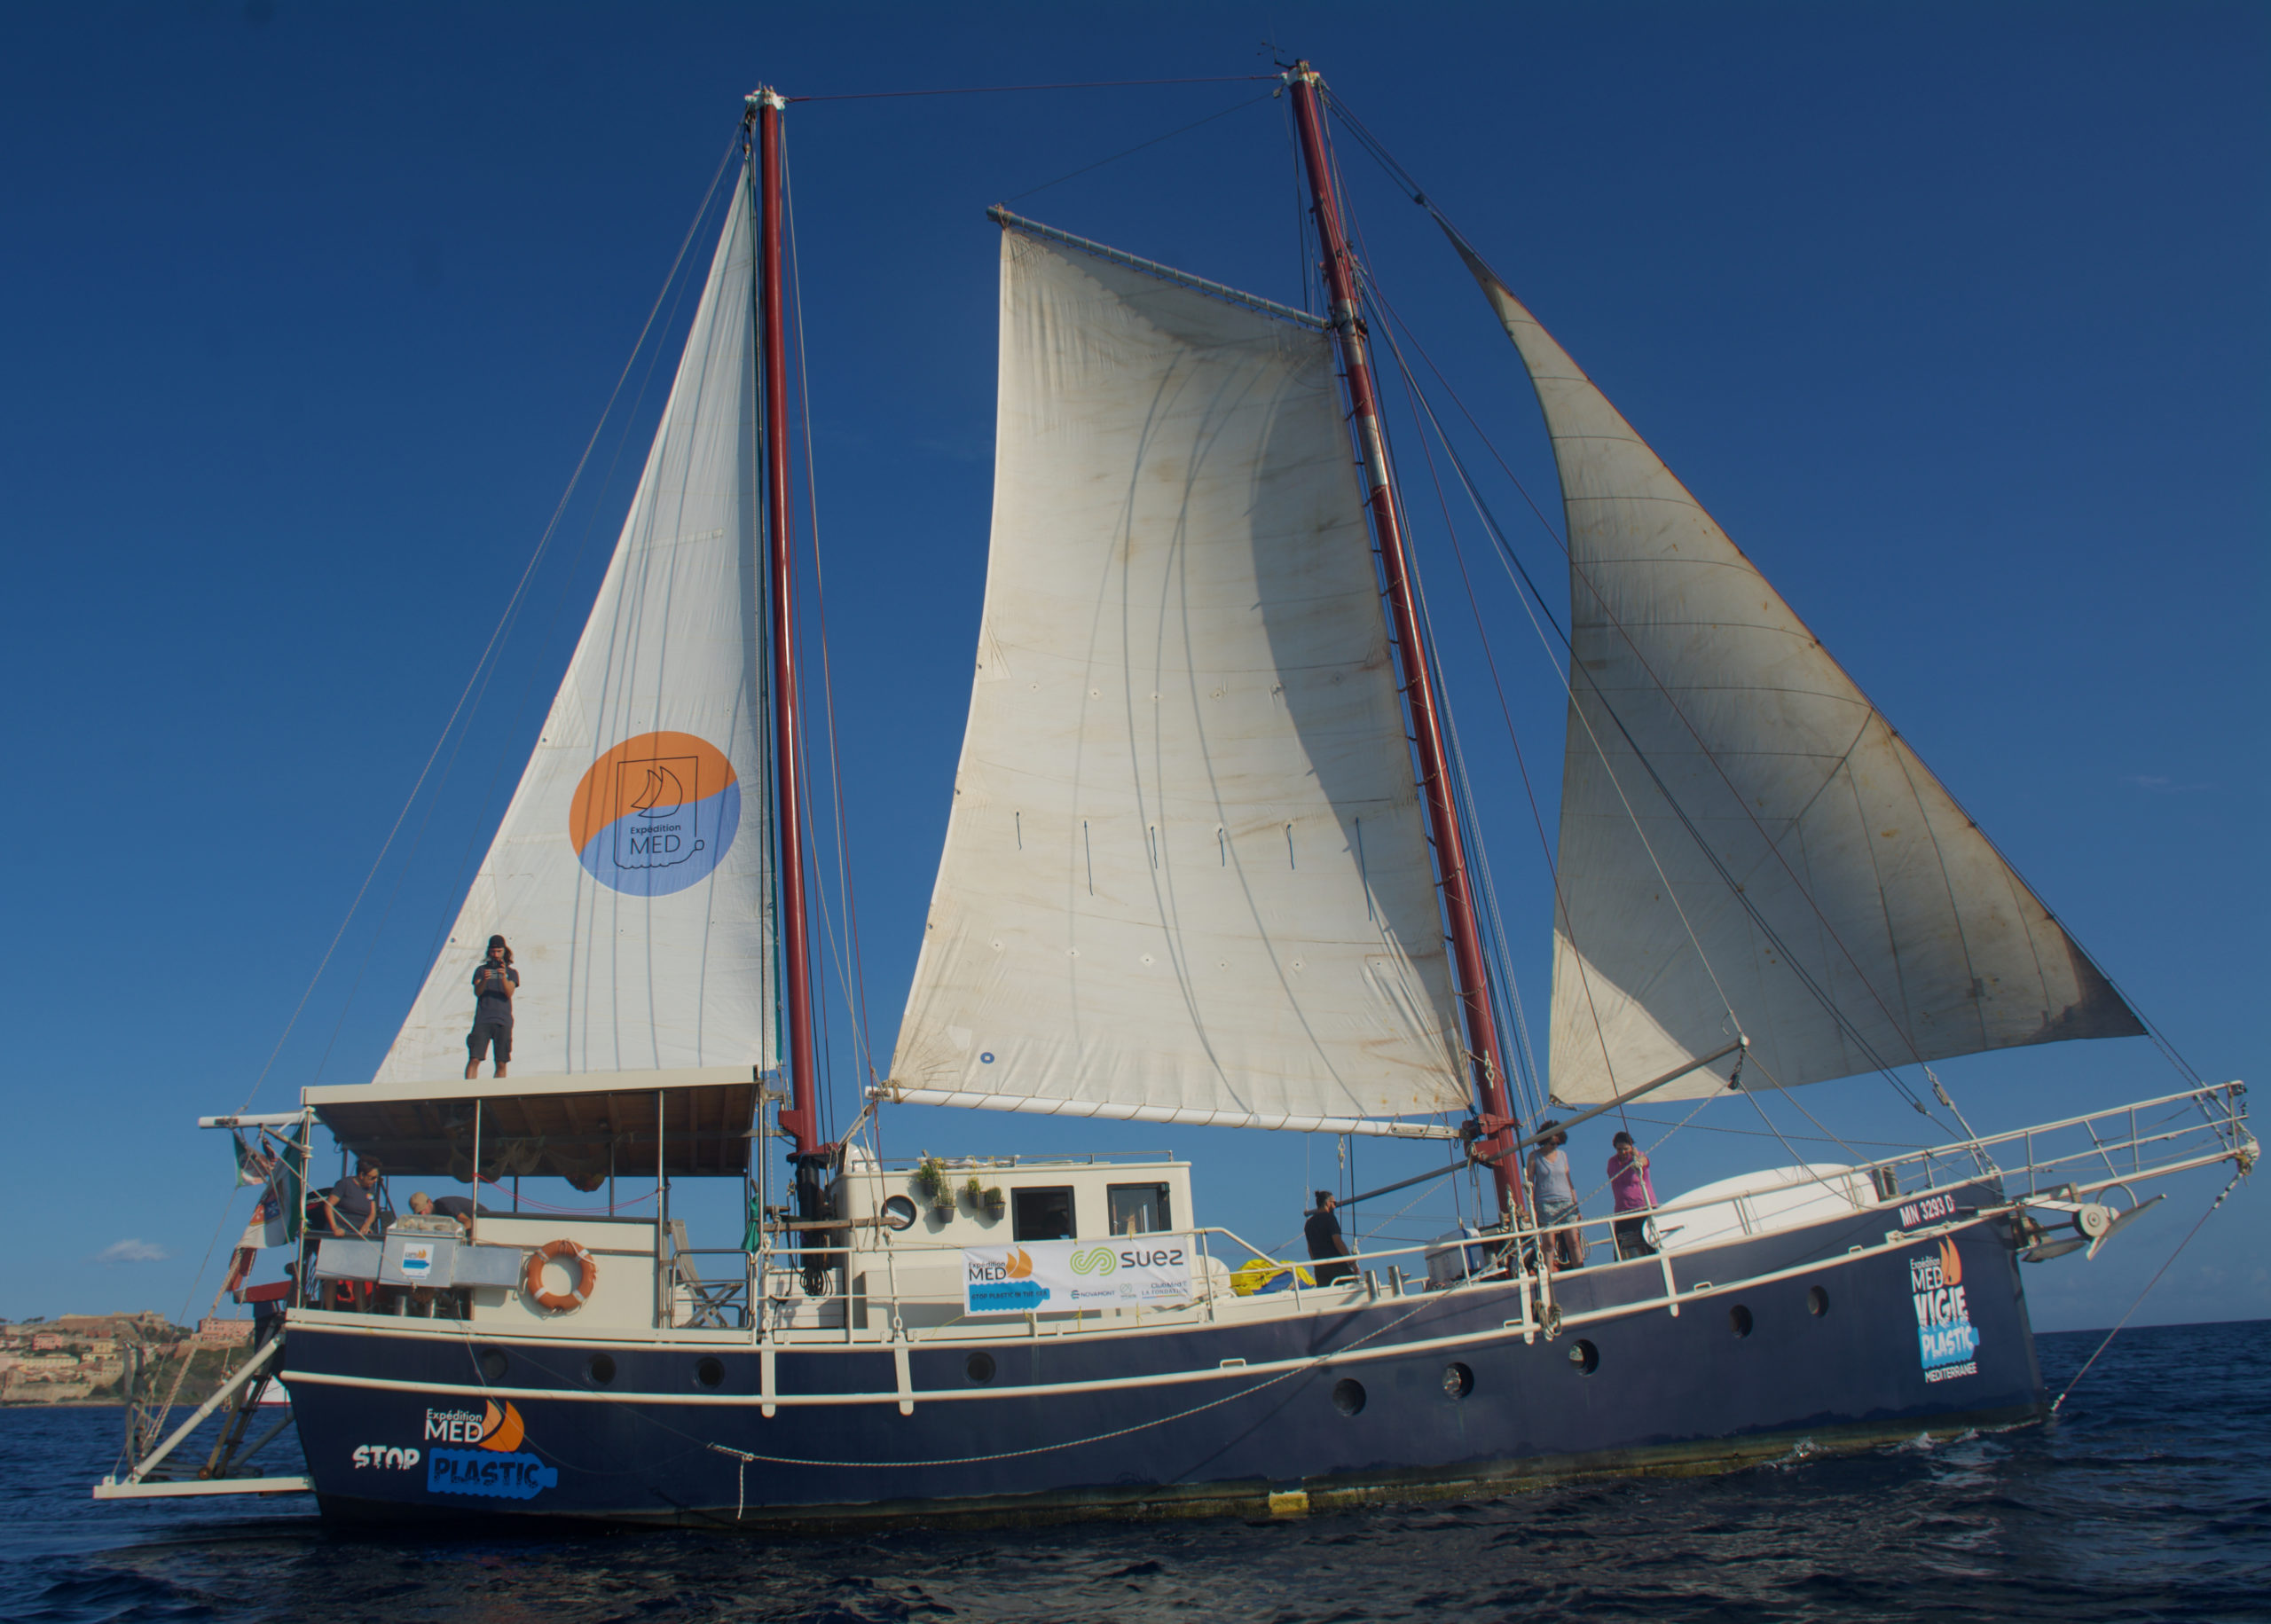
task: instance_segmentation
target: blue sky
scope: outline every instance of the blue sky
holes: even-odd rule
[[[85,7],[12,12],[0,26],[0,285],[11,387],[0,399],[10,893],[0,1220],[35,1241],[0,1272],[0,1315],[204,1304],[196,1275],[230,1190],[225,1146],[192,1119],[239,1104],[268,1063],[555,506],[754,82],[796,93],[1265,72],[1265,38],[1315,61],[1815,628],[2082,940],[2207,1077],[2259,1074],[2265,890],[2266,198],[2271,20],[2251,5],[1307,6],[960,8]],[[1303,296],[1284,105],[1230,84],[799,105],[790,114],[837,710],[876,1043],[887,1050],[915,954],[958,747],[988,524],[995,264],[990,201],[1281,300]],[[256,1103],[282,1109],[302,1083],[367,1079],[501,810],[602,567],[658,398],[652,389],[609,429],[446,776],[413,811],[276,1059]],[[1341,156],[1379,281],[1550,513],[1551,461],[1513,356],[1442,243],[1346,143]],[[1199,1132],[1077,1133],[964,1113],[903,1111],[886,1126],[888,1152],[1170,1148],[1198,1161],[1203,1219],[1277,1242],[1334,1160],[1332,1142]],[[1473,639],[1445,653],[1529,1009],[1546,1003],[1549,889]],[[1985,1055],[1940,1068],[1976,1125],[2003,1127],[2175,1087],[2169,1068],[2139,1040]],[[2204,1175],[2106,1252],[2031,1274],[2039,1326],[2110,1323],[2208,1202]],[[2237,1194],[2148,1302],[2147,1321],[2271,1315],[2259,1192]],[[1561,703],[1510,593],[1478,587],[1532,768],[1559,763]],[[1788,1158],[1732,1106],[1660,1153],[1667,1189]],[[1802,1102],[1851,1138],[1914,1142],[1922,1126],[1867,1079],[1815,1087]],[[1468,617],[1440,525],[1418,539],[1437,623]],[[1418,1170],[1429,1152],[1363,1148],[1359,1182]],[[1221,111],[1214,122],[1057,184],[1056,177]],[[1432,1234],[1450,1209],[1422,1201],[1403,1231]]]

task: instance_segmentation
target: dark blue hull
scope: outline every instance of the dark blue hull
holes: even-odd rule
[[[624,1521],[823,1526],[891,1518],[1018,1519],[1258,1512],[1480,1491],[1572,1475],[1715,1470],[1787,1452],[1803,1440],[1822,1448],[2039,1416],[2045,1401],[2014,1251],[2000,1221],[1889,1246],[1882,1212],[1680,1257],[1681,1313],[1662,1306],[1662,1274],[1652,1259],[1565,1275],[1555,1293],[1565,1317],[1607,1314],[1526,1342],[1519,1287],[1483,1285],[1258,1323],[912,1346],[908,1354],[914,1413],[901,1414],[889,1347],[799,1348],[777,1353],[775,1393],[882,1394],[882,1400],[760,1409],[760,1354],[754,1349],[604,1344],[616,1367],[604,1400],[551,1395],[593,1393],[588,1344],[481,1341],[366,1325],[295,1325],[286,1369],[309,1468],[326,1513],[366,1518],[508,1515]],[[485,1387],[510,1399],[519,1435],[478,1438]],[[1960,1257],[1962,1298],[1928,1291],[1945,1240]],[[1214,1376],[1226,1360],[1258,1366],[1323,1355],[1331,1361],[1282,1375]],[[1174,1377],[1157,1385],[994,1396],[994,1389],[1130,1380]],[[1730,1292],[1686,1297],[1702,1280],[1746,1278],[1803,1270]],[[504,1355],[502,1373],[482,1375],[483,1350]],[[990,1381],[972,1379],[978,1353],[993,1360]]]

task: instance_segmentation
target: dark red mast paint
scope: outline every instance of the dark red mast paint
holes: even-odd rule
[[[1322,81],[1305,60],[1285,75],[1292,94],[1332,303],[1331,318],[1338,339],[1396,635],[1419,763],[1420,786],[1428,812],[1478,1094],[1482,1140],[1473,1149],[1478,1156],[1502,1156],[1514,1147],[1514,1127],[1454,797],[1426,648],[1411,586],[1408,551],[1393,488],[1360,312],[1355,261],[1344,233],[1326,154],[1318,97]],[[1490,1164],[1504,1211],[1523,1211],[1520,1166],[1510,1155]]]
[[[781,1127],[794,1137],[796,1157],[821,1152],[810,1013],[810,971],[805,914],[802,809],[800,710],[798,693],[789,475],[788,404],[782,266],[782,174],[779,125],[786,100],[768,87],[751,94],[758,136],[756,163],[760,215],[757,246],[760,358],[758,375],[766,460],[766,561],[769,576],[776,830],[780,852],[779,890],[785,980],[782,1020],[788,1043],[792,1102],[779,1111]]]

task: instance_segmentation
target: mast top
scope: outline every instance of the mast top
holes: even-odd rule
[[[745,104],[753,111],[762,108],[778,112],[785,109],[787,99],[769,85],[760,85],[745,96]]]

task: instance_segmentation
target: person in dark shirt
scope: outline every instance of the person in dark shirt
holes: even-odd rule
[[[376,1234],[381,1217],[374,1194],[383,1171],[379,1161],[358,1160],[355,1174],[336,1183],[325,1199],[326,1218],[333,1236],[368,1237]]]
[[[493,1047],[495,1056],[493,1077],[505,1078],[512,1047],[513,1000],[520,982],[510,949],[502,935],[491,936],[485,957],[472,975],[472,987],[476,999],[475,1019],[467,1040],[469,1056],[464,1077],[469,1080],[476,1077],[479,1066]]]
[[[469,1197],[452,1196],[435,1198],[420,1190],[409,1198],[412,1212],[420,1216],[438,1215],[455,1219],[469,1234],[475,1211],[475,1203]]]
[[[1335,1213],[1336,1199],[1331,1189],[1315,1191],[1316,1206],[1305,1219],[1304,1234],[1310,1259],[1322,1264],[1315,1272],[1317,1284],[1325,1285],[1353,1275],[1356,1267],[1352,1263],[1324,1260],[1347,1259],[1351,1253]]]

